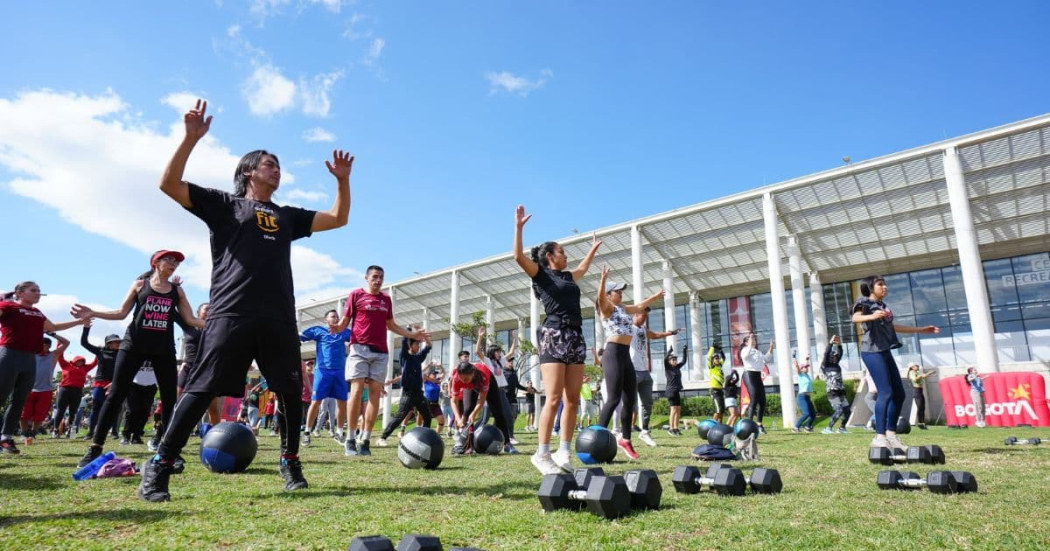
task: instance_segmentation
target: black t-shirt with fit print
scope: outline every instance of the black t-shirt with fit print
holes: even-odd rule
[[[540,265],[537,274],[532,279],[532,287],[537,296],[543,304],[547,320],[545,324],[581,327],[582,319],[580,303],[581,292],[570,271],[555,271]]]
[[[193,206],[188,210],[207,224],[210,231],[212,261],[209,318],[234,317],[258,317],[286,323],[295,323],[293,284],[290,257],[292,240],[310,236],[315,211],[247,199],[224,192],[189,184],[189,195]]]

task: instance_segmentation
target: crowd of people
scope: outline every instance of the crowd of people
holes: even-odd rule
[[[640,458],[631,435],[654,447],[652,436],[653,382],[649,342],[676,334],[648,329],[649,306],[663,297],[663,290],[629,305],[622,300],[627,285],[609,280],[609,269],[604,267],[593,304],[607,339],[594,358],[604,374],[600,385],[586,377],[580,280],[591,269],[602,243],[595,235],[584,258],[571,270],[563,246],[551,240],[525,251],[522,230],[531,217],[521,205],[515,211],[513,258],[529,279],[546,315],[536,342],[543,389],[520,383],[514,360],[515,354],[477,334],[476,363],[467,350],[448,371],[428,359],[432,336],[420,326],[397,323],[390,298],[382,290],[385,272],[378,264],[366,268],[364,285],[348,295],[344,312],[327,311],[324,325],[297,330],[290,257],[292,241],[345,226],[349,215],[352,156],[339,150],[325,164],[336,181],[336,195],[330,211],[315,211],[272,203],[282,173],[277,156],[263,149],[244,154],[235,170],[233,194],[183,181],[184,168],[194,148],[211,127],[206,102],[200,102],[184,116],[185,135],[161,176],[160,190],[207,226],[211,240],[212,268],[209,302],[193,309],[175,273],[185,255],[165,248],[150,256],[148,271],[133,280],[120,307],[106,312],[75,304],[69,321],[54,323],[35,307],[42,295],[36,282],[21,282],[0,304],[0,400],[9,402],[0,433],[1,451],[17,454],[16,432],[30,440],[43,429],[59,434],[78,430],[82,400],[91,404],[87,426],[90,442],[80,465],[99,457],[123,410],[125,441],[141,443],[148,414],[155,411],[158,423],[148,448],[156,453],[144,466],[138,496],[147,501],[168,501],[170,476],[182,470],[181,452],[193,432],[203,434],[219,421],[223,397],[243,398],[239,420],[280,437],[279,469],[288,492],[308,487],[299,457],[300,447],[325,430],[342,445],[346,456],[369,456],[382,395],[395,383],[401,387],[399,408],[374,442],[381,447],[410,422],[450,430],[458,439],[453,453],[470,453],[461,437],[490,418],[503,435],[507,454],[518,454],[514,431],[519,391],[526,393],[526,429],[537,432],[538,445],[530,460],[540,473],[551,474],[573,470],[572,442],[575,431],[591,421],[617,432],[617,446],[631,459]],[[865,327],[860,351],[873,395],[873,446],[904,447],[895,431],[905,393],[891,351],[901,346],[897,332],[938,332],[933,326],[919,328],[894,324],[884,279],[873,276],[861,282],[862,298],[853,306],[853,321]],[[721,348],[713,346],[705,357],[718,421],[754,418],[762,434],[767,406],[762,372],[773,357],[774,343],[763,349],[754,334],[747,334],[738,349],[741,371],[732,368]],[[840,339],[833,337],[819,367],[836,411],[826,432],[850,416],[842,379]],[[680,361],[672,348],[664,358],[672,435],[680,435],[685,347]],[[799,382],[797,431],[811,432],[815,421],[810,358],[794,361]],[[87,340],[93,319],[121,320],[132,317],[124,336],[106,335],[100,347]],[[96,359],[63,357],[69,342],[56,333],[82,324],[82,344]],[[399,377],[387,381],[388,331],[400,336]],[[174,325],[184,327],[185,359],[177,366]],[[316,362],[301,363],[301,342],[316,342]],[[62,372],[56,397],[50,375],[58,363]],[[968,377],[976,393],[983,389],[979,375]],[[258,370],[262,377],[247,384],[249,369]],[[927,375],[919,371],[910,378],[917,387]],[[750,398],[744,412],[741,386]],[[534,397],[543,394],[537,416]]]

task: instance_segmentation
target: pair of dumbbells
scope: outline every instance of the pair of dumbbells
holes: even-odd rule
[[[947,461],[943,451],[938,445],[929,445],[925,446],[912,446],[904,450],[881,447],[874,447],[869,449],[869,462],[874,464],[891,465],[898,463],[943,464]]]
[[[677,493],[695,494],[705,490],[710,490],[722,496],[740,496],[744,495],[749,485],[753,493],[766,494],[779,493],[782,489],[782,480],[779,474],[775,469],[755,468],[749,480],[741,470],[726,464],[717,463],[710,466],[705,477],[701,475],[699,467],[689,465],[676,467],[672,475],[672,480]]]
[[[1004,445],[1040,445],[1042,442],[1040,438],[1019,439],[1014,436],[1010,436],[1005,439]]]
[[[349,551],[443,551],[443,547],[438,537],[434,536],[415,534],[411,534],[403,537],[395,548],[390,539],[380,535],[354,537],[347,550]],[[473,548],[453,548],[449,551],[456,549],[464,550]]]
[[[626,515],[633,509],[658,509],[662,493],[662,487],[655,471],[649,470],[630,471],[621,476],[607,476],[601,468],[576,469],[572,475],[565,474],[545,475],[537,495],[544,511],[575,510],[585,508],[594,515],[607,519],[614,519]]]
[[[945,494],[977,492],[978,486],[977,480],[971,473],[963,471],[935,471],[928,473],[925,479],[913,472],[887,471],[878,472],[877,483],[878,487],[885,490],[893,489],[908,490],[927,488],[931,493]]]

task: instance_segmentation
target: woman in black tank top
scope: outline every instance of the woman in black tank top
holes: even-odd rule
[[[174,332],[177,317],[192,327],[203,328],[205,322],[195,317],[177,278],[173,281],[169,280],[183,259],[183,254],[176,251],[160,250],[151,257],[151,269],[132,284],[120,309],[106,312],[97,312],[86,306],[76,304],[71,312],[80,319],[92,318],[123,320],[134,308],[134,315],[121,342],[115,364],[113,379],[108,398],[102,407],[91,445],[78,465],[82,467],[101,455],[107,434],[112,427],[136,374],[144,363],[149,361],[155,371],[163,405],[162,412],[163,426],[167,426],[176,400],[176,381],[177,377]]]

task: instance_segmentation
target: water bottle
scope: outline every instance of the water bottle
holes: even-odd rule
[[[91,478],[97,474],[104,464],[116,457],[115,452],[110,451],[102,455],[87,465],[76,470],[72,476],[74,480],[79,481]]]

